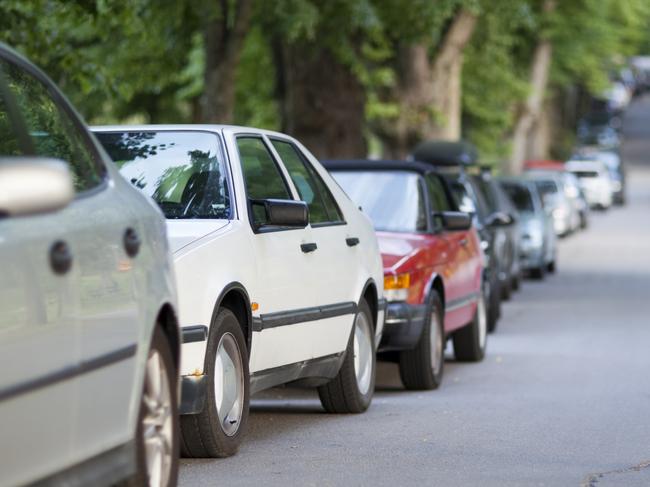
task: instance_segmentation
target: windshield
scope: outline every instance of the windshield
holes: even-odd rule
[[[223,156],[217,135],[212,133],[183,131],[109,132],[95,134],[126,179],[156,201],[168,219],[228,219],[230,215],[230,201]]]
[[[417,174],[400,171],[333,171],[332,175],[352,200],[363,209],[373,222],[375,229],[379,231],[404,232],[411,232],[426,231],[427,223],[421,184]]]
[[[530,213],[534,212],[534,204],[529,190],[525,186],[514,183],[502,183],[502,187],[513,203],[519,212],[526,212]]]
[[[554,181],[548,180],[536,180],[535,183],[541,196],[544,197],[548,195],[554,195],[558,193],[558,189],[557,185]]]

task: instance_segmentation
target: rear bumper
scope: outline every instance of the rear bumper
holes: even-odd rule
[[[414,305],[403,302],[387,303],[385,323],[382,338],[379,348],[380,352],[387,351],[406,350],[414,348],[419,340],[426,318],[426,312],[427,306],[423,304]]]

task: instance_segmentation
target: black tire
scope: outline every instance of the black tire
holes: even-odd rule
[[[429,300],[426,320],[419,341],[414,349],[401,352],[399,358],[399,370],[401,379],[407,390],[430,390],[437,389],[442,382],[444,370],[444,356],[445,340],[443,320],[443,309],[440,297],[436,291],[432,290]],[[432,326],[436,326],[438,332],[435,338],[441,348],[439,358],[432,357],[431,336]],[[434,323],[432,319],[434,312],[437,317]],[[433,360],[437,361],[434,365]]]
[[[547,268],[546,270],[550,273],[555,273],[556,271],[556,261],[554,260],[547,264]]]
[[[462,328],[454,332],[452,336],[454,349],[454,354],[457,360],[476,362],[484,359],[487,342],[487,329],[482,334],[481,329],[482,326],[487,327],[487,320],[484,295],[481,293],[474,317],[470,323]],[[481,325],[481,320],[485,321]],[[481,344],[481,338],[483,338],[483,342]]]
[[[530,268],[530,273],[531,277],[537,280],[543,280],[545,276],[546,272],[547,266],[546,264],[540,264],[540,265],[531,269]]]
[[[178,479],[180,434],[179,427],[177,384],[177,370],[172,357],[172,352],[168,339],[162,330],[156,325],[153,334],[149,353],[157,352],[165,369],[170,395],[170,408],[172,428],[171,462],[169,470],[167,487],[176,487]],[[144,421],[147,408],[144,399],[147,386],[147,378],[145,373],[145,381],[141,398],[141,402],[135,441],[136,445],[136,457],[137,473],[132,479],[120,485],[137,487],[135,486],[149,485],[149,473],[147,467],[144,433]]]
[[[501,299],[504,301],[508,301],[511,299],[512,293],[511,283],[511,279],[508,279],[500,286],[501,290]]]
[[[497,328],[501,313],[501,295],[500,286],[497,279],[494,279],[489,292],[487,307],[487,320],[488,332],[494,332]]]
[[[343,363],[336,377],[318,388],[318,393],[323,407],[329,413],[362,413],[369,407],[374,393],[376,370],[376,359],[373,322],[372,314],[369,305],[363,299],[359,304]],[[369,387],[366,392],[360,390],[357,380],[355,366],[354,345],[355,331],[359,314],[363,314],[368,328],[366,338],[370,339],[371,351],[371,366]]]
[[[520,272],[519,272],[512,276],[511,285],[511,289],[514,291],[519,291],[521,286],[520,279]]]
[[[248,356],[246,344],[241,325],[233,312],[226,308],[221,308],[217,313],[210,328],[206,352],[205,369],[207,380],[206,402],[202,411],[198,414],[186,415],[181,416],[181,451],[183,456],[195,458],[221,458],[230,456],[236,453],[242,441],[246,431],[249,412],[250,386]],[[243,399],[241,415],[238,428],[228,436],[222,427],[219,418],[216,403],[214,381],[214,372],[217,349],[223,337],[229,334],[227,340],[234,338],[239,353],[243,376]]]

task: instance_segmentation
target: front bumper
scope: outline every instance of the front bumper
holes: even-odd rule
[[[419,304],[415,305],[402,302],[392,302],[387,304],[385,322],[382,339],[379,348],[379,352],[388,351],[407,350],[412,349],[416,346],[420,338],[426,319],[426,312],[427,308],[426,304]]]

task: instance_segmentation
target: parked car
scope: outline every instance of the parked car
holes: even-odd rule
[[[553,218],[555,232],[557,236],[563,237],[571,233],[577,222],[580,226],[580,216],[578,206],[573,204],[566,193],[564,177],[560,171],[552,170],[533,169],[524,172],[524,177],[534,180],[541,195],[545,206],[549,208]]]
[[[384,321],[383,270],[377,242],[370,220],[363,215],[304,146],[287,135],[253,128],[211,125],[96,127],[95,134],[129,180],[155,201],[166,215],[178,283],[180,320],[183,336],[181,425],[183,455],[194,457],[221,457],[233,454],[241,443],[248,417],[250,395],[265,388],[298,381],[317,388],[323,406],[328,412],[361,413],[369,406],[374,392],[376,344],[380,341]]]
[[[535,182],[523,178],[505,177],[499,179],[500,184],[517,208],[520,217],[518,223],[520,238],[520,260],[522,268],[534,277],[539,279],[543,278],[546,272],[555,272],[557,259],[556,237],[554,229],[553,219],[550,212],[546,210]]]
[[[509,223],[501,226],[502,230],[501,234],[504,238],[501,262],[502,267],[499,272],[499,286],[502,298],[506,300],[510,299],[511,293],[519,288],[521,271],[519,260],[519,249],[518,212],[508,196],[492,176],[489,169],[482,169],[479,174],[475,174],[470,176],[475,186],[481,194],[487,206],[488,215],[502,214]]]
[[[124,180],[96,142],[67,100],[39,69],[4,45],[0,45],[0,288],[0,438],[2,485],[110,485],[121,480],[133,480],[137,485],[176,486],[179,446],[178,415],[178,377],[180,334],[177,325],[175,288],[162,213]]]
[[[478,236],[469,214],[458,212],[443,178],[428,164],[399,161],[362,161],[326,161],[324,165],[355,203],[361,206],[371,219],[376,229],[383,260],[385,296],[387,300],[386,322],[379,352],[388,352],[379,357],[397,360],[403,384],[409,389],[435,389],[443,380],[445,339],[452,338],[456,359],[480,361],[485,353],[487,329],[486,311],[482,286],[482,253]]]
[[[597,160],[571,160],[566,163],[566,169],[576,175],[580,181],[582,187],[587,201],[591,207],[606,210],[612,205],[614,189],[609,170],[604,162]]]
[[[599,160],[606,164],[610,175],[613,195],[613,203],[617,205],[624,205],[626,200],[626,179],[625,168],[619,151],[614,149],[603,149],[599,147],[588,146],[579,148],[577,152],[573,156],[570,160]]]
[[[488,331],[495,331],[500,317],[502,292],[500,286],[503,279],[508,259],[505,255],[507,239],[504,228],[514,223],[509,216],[501,212],[491,213],[476,183],[466,172],[466,167],[475,166],[478,158],[474,147],[466,142],[427,141],[420,144],[412,152],[412,159],[434,166],[443,175],[450,189],[457,209],[472,215],[473,223],[478,232],[484,254],[484,293],[487,306],[487,315]]]

